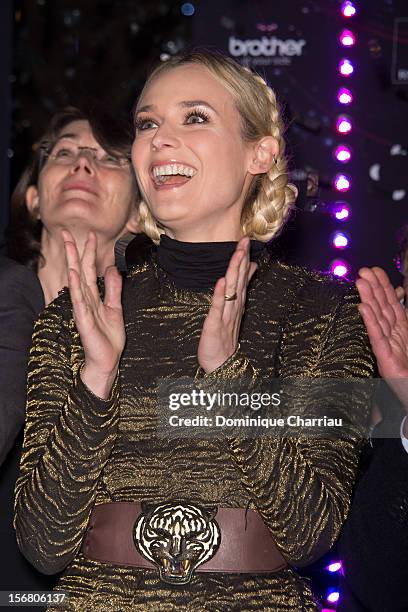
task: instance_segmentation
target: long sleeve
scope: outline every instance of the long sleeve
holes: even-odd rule
[[[197,346],[212,294],[178,289],[161,277],[152,262],[135,269],[124,284],[122,300],[127,340],[120,367],[120,385],[108,403],[93,398],[76,377],[84,357],[73,321],[67,292],[48,308],[37,327],[30,367],[28,418],[21,476],[17,488],[16,525],[21,546],[32,561],[48,573],[68,565],[58,587],[67,592],[72,610],[123,610],[135,607],[157,611],[165,600],[169,610],[217,608],[292,610],[317,608],[308,584],[291,567],[269,575],[255,575],[202,572],[180,590],[161,583],[154,571],[97,562],[79,551],[92,504],[137,502],[150,505],[187,500],[204,507],[257,508],[284,556],[293,564],[305,564],[329,547],[346,513],[360,443],[358,439],[256,438],[233,438],[226,432],[207,438],[191,427],[185,435],[158,435],[159,383],[168,388],[191,381],[197,369]],[[268,382],[293,377],[315,380],[331,376],[339,379],[370,374],[372,363],[364,330],[356,308],[356,296],[343,284],[334,283],[311,272],[271,262],[265,256],[248,290],[246,308],[240,329],[240,349],[212,375],[199,377],[200,385],[216,391],[223,376],[244,391],[241,380]],[[162,405],[168,415],[170,398],[166,394]],[[116,538],[115,526],[109,532]]]
[[[118,382],[116,381],[109,399],[103,400],[93,395],[82,382],[78,372],[83,361],[83,353],[70,312],[68,296],[66,292],[47,308],[35,326],[29,365],[27,415],[20,475],[16,484],[15,525],[19,547],[29,561],[44,573],[54,573],[60,571],[72,560],[80,546],[96,494],[98,478],[110,455],[116,438],[118,418]]]
[[[405,612],[408,606],[408,597],[405,586],[408,579],[408,454],[401,444],[400,438],[373,438],[373,448],[367,445],[364,456],[365,466],[356,487],[349,515],[341,533],[338,548],[343,564],[342,589],[343,594],[339,609],[345,612],[356,612],[365,609],[375,612],[390,610],[397,612]],[[389,402],[395,401],[389,392]],[[386,411],[390,407],[385,405],[381,407]]]
[[[257,438],[237,437],[228,441],[230,453],[252,502],[267,524],[276,543],[289,563],[298,566],[309,564],[327,552],[336,539],[347,514],[361,443],[356,436],[347,436],[335,439],[299,435],[294,437],[265,436]],[[297,305],[287,319],[283,329],[280,353],[280,376],[284,378],[300,377],[307,382],[302,400],[307,409],[308,398],[307,385],[319,378],[329,379],[371,376],[373,369],[373,361],[365,331],[357,309],[358,298],[355,291],[340,284],[333,292],[333,287],[323,286],[299,292]],[[217,370],[216,376],[233,378],[238,375],[253,379],[259,375],[243,355],[237,354],[234,361],[229,361],[226,368]],[[360,411],[361,422],[368,414],[369,408],[368,395],[362,393],[353,409]],[[322,416],[328,397],[319,398],[320,406],[312,405]],[[312,394],[311,401],[316,401],[316,394]]]
[[[24,422],[25,412],[27,365],[28,357],[34,322],[44,305],[41,287],[35,274],[17,263],[2,257],[0,261],[0,402],[0,466],[4,460]]]

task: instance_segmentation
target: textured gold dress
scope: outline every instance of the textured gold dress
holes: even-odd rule
[[[291,566],[303,566],[317,559],[329,549],[337,537],[348,510],[360,446],[357,439],[280,438],[273,437],[202,440],[196,437],[164,441],[156,435],[156,381],[158,377],[194,376],[197,370],[197,345],[213,292],[175,288],[154,260],[132,270],[125,284],[123,298],[127,340],[120,367],[120,374],[109,400],[97,399],[80,381],[78,372],[83,361],[83,352],[73,319],[68,290],[64,290],[47,309],[36,326],[29,373],[29,396],[21,473],[16,486],[16,527],[19,546],[27,558],[41,571],[52,574],[66,568],[58,587],[69,594],[68,610],[77,612],[246,611],[310,611],[319,609],[307,581],[290,568],[264,575],[198,573],[188,585],[173,587],[160,582],[155,571],[100,563],[85,558],[79,550],[93,505],[110,502],[189,500],[206,505],[258,509],[280,550]],[[265,254],[248,291],[246,311],[241,327],[239,351],[214,373],[221,377],[251,376],[256,369],[266,377],[364,377],[372,375],[373,362],[366,335],[356,307],[358,296],[348,284],[326,279],[310,271],[273,262]]]

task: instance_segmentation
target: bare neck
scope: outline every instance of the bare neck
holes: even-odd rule
[[[47,306],[57,296],[59,291],[64,287],[68,285],[67,271],[65,257],[64,244],[60,232],[53,234],[43,229],[41,240],[41,251],[45,265],[39,267],[38,276],[43,290],[45,303]],[[114,241],[110,240],[107,241],[103,236],[97,235],[97,256],[96,267],[98,276],[103,276],[107,267],[114,264]],[[87,236],[85,233],[78,233],[69,228],[76,242],[80,258],[83,253]]]

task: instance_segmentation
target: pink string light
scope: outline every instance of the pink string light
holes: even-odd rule
[[[345,145],[340,145],[335,148],[334,154],[335,158],[341,163],[347,163],[351,158],[351,151],[349,147]]]
[[[346,59],[342,59],[339,64],[338,68],[341,75],[347,77],[354,73],[354,67],[350,60]]]
[[[348,89],[343,87],[339,89],[337,95],[338,102],[344,105],[348,105],[352,103],[353,99],[353,97],[352,92]]]
[[[353,32],[349,30],[343,30],[340,35],[339,39],[342,45],[346,47],[351,47],[355,45],[356,40],[355,36]]]
[[[348,18],[352,17],[357,13],[356,8],[352,1],[347,0],[342,4],[341,11],[344,17]]]

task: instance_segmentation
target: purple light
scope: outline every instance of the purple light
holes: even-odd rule
[[[349,271],[349,267],[346,261],[337,259],[331,263],[330,268],[331,273],[336,276],[343,277],[347,275]],[[332,600],[327,600],[330,601]]]
[[[346,175],[342,174],[337,174],[334,180],[334,186],[337,191],[344,192],[348,191],[350,188],[351,184],[350,180]]]
[[[339,39],[342,45],[346,47],[350,47],[354,45],[356,41],[355,35],[349,30],[343,30],[340,35]]]
[[[334,151],[334,155],[337,160],[338,161],[342,163],[347,163],[351,158],[351,152],[350,148],[345,145],[338,145]]]
[[[337,612],[334,609],[330,608],[331,609],[327,608],[323,608],[321,612]]]
[[[329,571],[329,572],[334,573],[339,571],[342,567],[342,566],[341,562],[334,562],[325,568]]]
[[[354,16],[356,13],[356,9],[354,5],[351,1],[347,0],[343,4],[341,9],[342,11],[343,16],[348,18]]]
[[[335,603],[338,602],[340,596],[339,592],[335,591],[333,591],[326,597],[327,601],[331,603]]]
[[[340,115],[337,120],[336,124],[336,128],[339,133],[343,134],[347,134],[351,132],[353,126],[351,120],[348,116],[344,115]]]
[[[340,88],[338,92],[337,97],[338,100],[341,104],[346,105],[350,104],[353,100],[352,92],[348,89],[343,87],[341,88]]]
[[[344,203],[339,203],[334,206],[332,211],[335,218],[340,221],[343,221],[348,219],[350,215],[350,210],[349,206]]]
[[[335,248],[340,249],[344,249],[348,247],[349,245],[349,238],[344,233],[340,232],[336,232],[333,236],[332,239],[332,243]]]
[[[344,76],[349,76],[354,72],[354,68],[352,63],[347,59],[342,59],[339,64],[338,68],[341,75]]]

